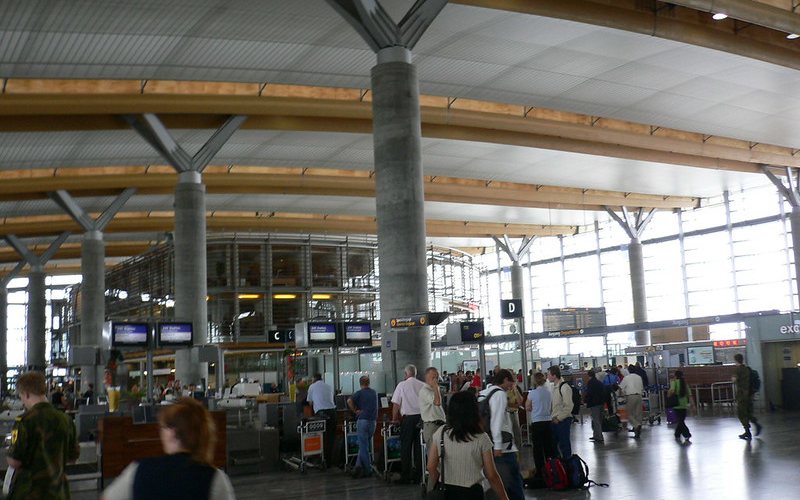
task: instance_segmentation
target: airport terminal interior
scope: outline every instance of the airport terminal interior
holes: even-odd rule
[[[480,390],[496,367],[511,370],[525,398],[534,373],[556,366],[578,392],[596,372],[638,365],[645,375],[642,436],[631,435],[622,398],[609,399],[608,409],[622,424],[594,443],[589,410],[582,404],[571,427],[572,449],[588,464],[590,480],[606,484],[562,491],[526,487],[525,498],[790,498],[796,495],[800,382],[800,6],[798,0],[328,0],[58,1],[0,2],[0,345],[2,471],[14,421],[24,412],[15,381],[26,370],[44,371],[51,400],[75,422],[82,456],[66,469],[73,500],[97,499],[130,462],[161,454],[157,415],[182,394],[203,402],[217,425],[213,464],[229,475],[237,498],[422,498],[421,484],[396,484],[403,466],[391,400],[407,364],[438,369],[442,405],[470,384]],[[351,478],[357,452],[355,417],[346,404],[365,375],[380,398],[370,477]],[[735,373],[737,354],[761,377],[752,406],[764,432],[740,440]],[[687,419],[692,441],[675,440],[675,411],[667,407],[667,389],[677,370],[683,373],[693,402]],[[335,419],[319,420],[304,402],[315,373],[335,391]],[[529,414],[523,406],[509,416],[520,421],[519,464],[526,486],[535,486]],[[320,424],[336,424],[329,443]]]

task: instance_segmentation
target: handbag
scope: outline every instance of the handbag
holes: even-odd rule
[[[666,397],[665,404],[666,408],[673,408],[679,405],[679,399],[677,394],[673,393],[672,395]]]
[[[426,500],[445,500],[446,496],[446,486],[444,476],[445,469],[444,458],[445,451],[444,446],[444,429],[442,429],[440,443],[439,442],[440,450],[439,456],[441,467],[441,473],[437,482],[431,491],[428,491],[426,495],[424,496]]]

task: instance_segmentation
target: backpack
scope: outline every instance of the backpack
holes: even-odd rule
[[[478,406],[480,422],[483,429],[489,436],[490,440],[492,440],[491,423],[491,410],[489,402],[491,398],[496,392],[501,391],[501,388],[496,387],[491,391],[486,396],[479,400]]]
[[[563,461],[569,485],[570,488],[587,489],[593,485],[608,487],[608,483],[598,483],[588,478],[589,468],[585,461],[576,454],[574,454]]]
[[[572,399],[573,407],[571,411],[571,415],[578,415],[580,411],[580,406],[582,402],[580,393],[573,385],[568,382],[562,382],[559,386],[559,391],[561,394],[561,389],[564,384],[568,385],[572,390]],[[563,393],[562,396],[563,399]]]
[[[549,489],[556,490],[565,490],[570,486],[565,467],[561,459],[557,458],[549,458],[545,460],[544,477],[545,484]]]
[[[749,376],[750,384],[750,392],[753,393],[759,392],[761,386],[761,382],[760,377],[757,371],[751,368],[750,369],[750,378]]]

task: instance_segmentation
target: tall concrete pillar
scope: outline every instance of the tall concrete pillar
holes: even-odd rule
[[[647,322],[647,309],[645,279],[642,244],[636,239],[631,239],[628,249],[634,319],[634,323],[640,323]],[[640,330],[635,332],[636,346],[647,346],[651,344],[651,336],[649,330]]]
[[[72,345],[89,346],[101,346],[103,324],[105,319],[105,246],[102,232],[94,230],[85,232],[82,243],[81,260],[82,281],[80,289],[81,297],[81,326],[79,339],[72,339]],[[92,383],[97,391],[104,384],[100,377],[103,372],[102,368],[95,365],[81,365],[81,386],[78,394],[83,394],[88,388],[88,384]]]
[[[180,172],[175,194],[175,232],[174,236],[175,274],[175,318],[191,320],[193,324],[195,344],[201,345],[207,343],[207,293],[205,191],[201,174],[196,171]],[[207,363],[192,362],[191,350],[184,349],[176,352],[176,377],[183,383],[198,383],[208,378],[208,368]]]
[[[512,299],[524,299],[524,291],[523,270],[521,265],[518,260],[512,263],[511,272]]]
[[[609,207],[605,207],[606,212],[620,225],[630,238],[629,248],[628,252],[634,317],[634,322],[647,322],[647,315],[646,294],[642,246],[640,239],[645,229],[657,210],[652,208],[645,216],[643,208],[639,208],[634,214],[630,214],[626,206],[621,207],[622,218]],[[650,330],[635,331],[636,346],[646,346],[651,344]]]
[[[401,47],[389,47],[378,52],[378,63],[372,70],[373,112],[373,130],[376,188],[376,202],[380,287],[380,303],[382,323],[386,330],[390,318],[428,310],[423,177],[421,157],[421,134],[418,81],[416,67],[410,63],[411,51]],[[430,335],[427,327],[413,333],[413,350],[396,352],[398,372],[407,363],[414,363],[420,372],[430,364]],[[391,354],[384,345],[382,352],[385,367]]]
[[[794,206],[789,216],[791,227],[792,241],[794,258],[795,280],[795,288],[798,292],[798,298],[800,301],[800,207]],[[800,307],[800,304],[794,304],[795,307]]]
[[[6,287],[2,286],[0,289],[0,397],[5,397],[7,393],[7,373],[8,369],[7,354],[8,345],[7,342],[7,319],[8,295]]]
[[[29,272],[27,289],[28,295],[27,322],[27,354],[26,361],[27,369],[44,371],[46,364],[46,316],[45,273],[41,267],[36,266]]]

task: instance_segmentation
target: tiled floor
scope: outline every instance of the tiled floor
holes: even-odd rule
[[[545,490],[527,490],[526,497],[532,499],[612,499],[616,500],[687,499],[720,500],[743,499],[771,499],[776,500],[800,498],[800,487],[797,480],[800,469],[800,413],[777,413],[761,415],[764,433],[750,442],[737,439],[742,430],[737,420],[730,416],[691,418],[687,421],[693,435],[691,445],[675,443],[672,428],[664,423],[645,427],[638,441],[621,432],[617,435],[606,434],[606,444],[596,445],[588,440],[591,433],[590,424],[573,426],[573,448],[590,466],[590,479],[611,484],[608,488],[593,487],[587,491],[552,492]],[[421,498],[416,486],[395,486],[378,479],[351,479],[337,469],[324,472],[312,470],[303,475],[297,472],[272,473],[266,475],[233,477],[232,481],[239,500],[272,499],[307,499],[366,500],[377,499],[408,500]],[[73,494],[73,500],[97,499],[97,492],[80,492]],[[522,453],[530,455],[530,448],[525,448]]]

